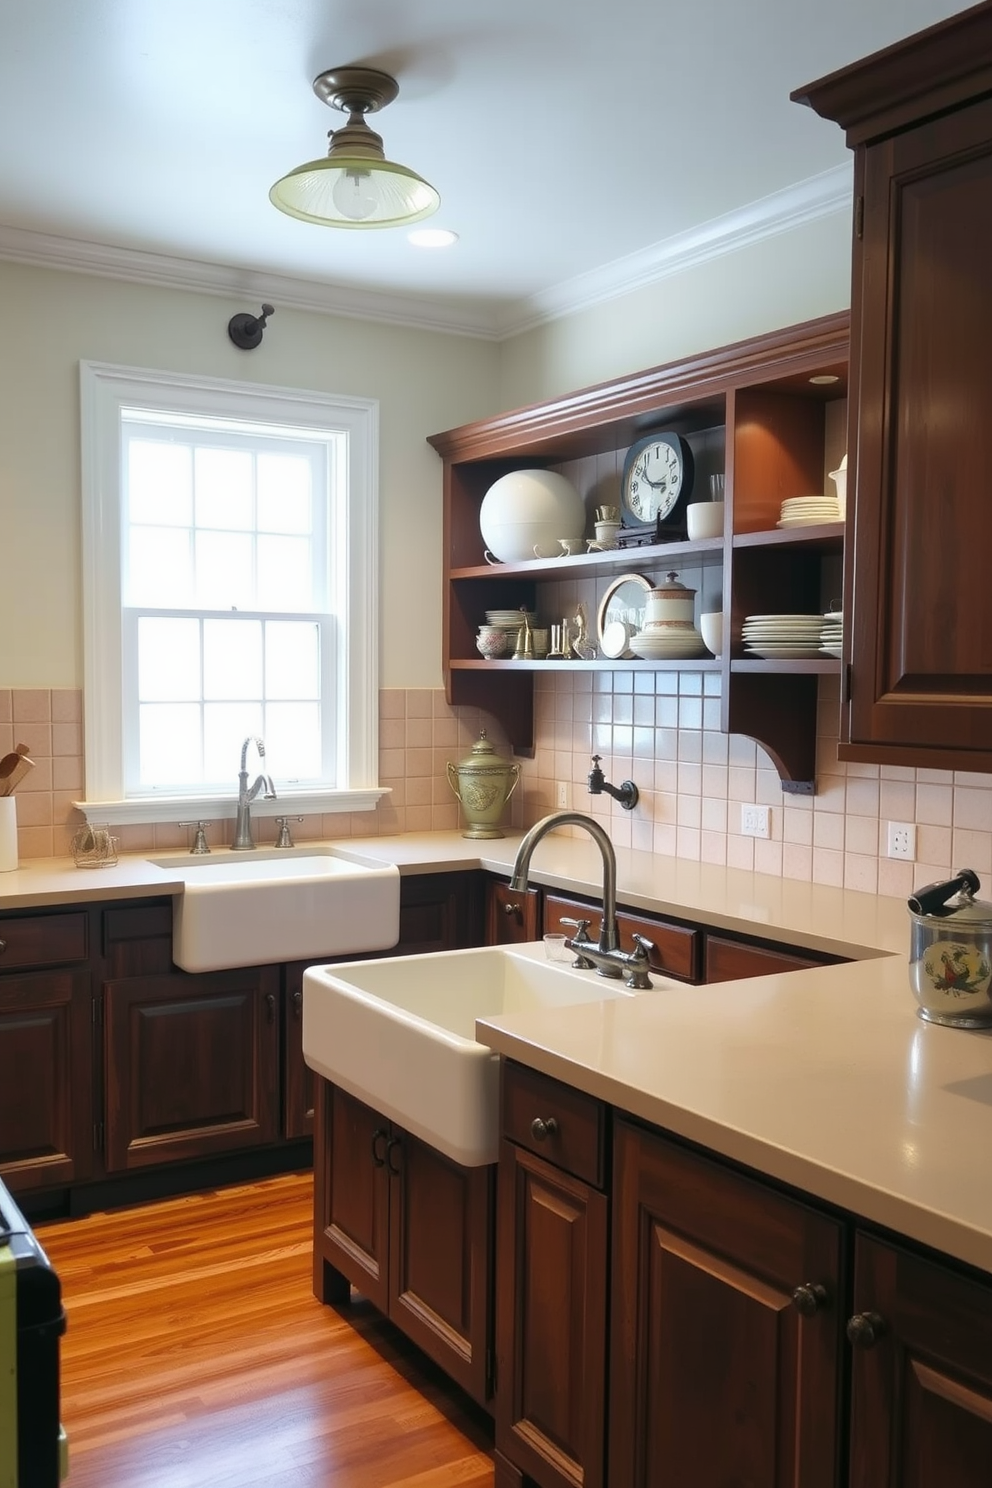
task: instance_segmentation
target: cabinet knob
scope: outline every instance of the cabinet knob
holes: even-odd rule
[[[863,1348],[872,1348],[887,1331],[885,1320],[877,1313],[870,1311],[853,1315],[849,1320],[846,1327],[847,1338],[853,1346]]]
[[[385,1164],[385,1160],[384,1151],[380,1152],[378,1144],[387,1140],[388,1134],[387,1130],[380,1128],[374,1131],[371,1142],[372,1159],[374,1167],[382,1168]]]
[[[7,943],[4,939],[0,939],[0,953],[4,952],[7,947]]]
[[[502,912],[508,917],[518,916],[520,912],[519,906],[508,901],[502,902]]]
[[[297,989],[293,994],[293,1002],[294,1016],[297,1020],[301,1017],[302,1007],[302,998],[303,994],[301,989]]]
[[[792,1303],[801,1316],[809,1318],[814,1316],[827,1303],[827,1291],[825,1287],[817,1283],[805,1283],[796,1287],[792,1294]]]
[[[276,998],[273,993],[266,994],[265,1001],[268,1013],[268,1019],[269,1023],[275,1022],[276,1002]]]
[[[536,1141],[543,1141],[557,1135],[559,1129],[557,1121],[553,1116],[545,1119],[536,1116],[531,1124],[531,1134]]]

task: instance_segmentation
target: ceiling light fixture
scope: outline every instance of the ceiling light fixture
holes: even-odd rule
[[[364,115],[378,111],[396,98],[399,90],[394,78],[375,69],[349,66],[326,71],[314,79],[313,90],[324,103],[350,114],[346,125],[329,133],[330,144],[327,157],[300,165],[274,184],[268,196],[277,209],[306,222],[345,228],[379,228],[407,225],[432,215],[441,203],[437,191],[411,169],[385,159],[382,138],[366,124]]]

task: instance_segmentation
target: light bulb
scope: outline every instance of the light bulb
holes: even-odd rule
[[[378,202],[372,180],[372,172],[365,170],[350,168],[340,174],[332,189],[331,196],[336,207],[342,215],[350,220],[361,221],[369,217],[377,210]]]

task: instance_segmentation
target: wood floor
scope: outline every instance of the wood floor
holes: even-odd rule
[[[340,1310],[321,1306],[311,1292],[312,1181],[309,1174],[280,1176],[263,1182],[75,1220],[36,1226],[37,1234],[61,1280],[69,1327],[62,1341],[62,1417],[71,1445],[69,1488],[493,1488],[489,1421],[360,1298]]]

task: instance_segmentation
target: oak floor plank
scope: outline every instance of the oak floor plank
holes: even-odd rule
[[[38,1236],[60,1277],[68,1320],[61,1356],[62,1414],[70,1442],[70,1488],[493,1488],[491,1423],[437,1369],[359,1297],[340,1310],[319,1305],[311,1291],[312,1177],[293,1173],[252,1184],[37,1227]]]

